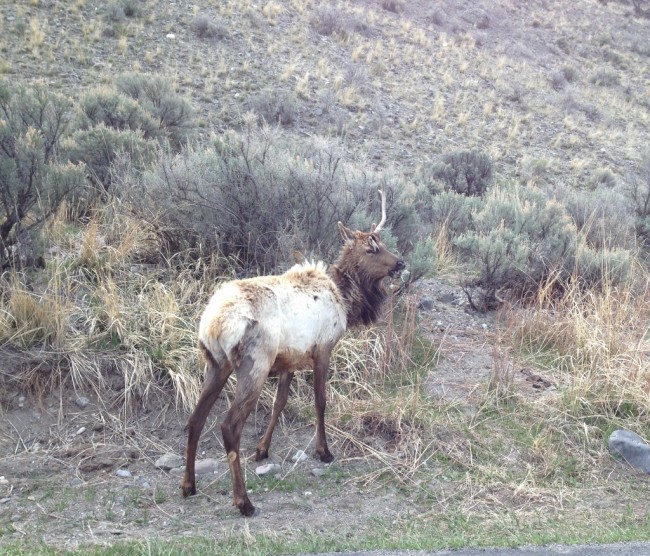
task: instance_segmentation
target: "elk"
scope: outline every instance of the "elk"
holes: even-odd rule
[[[381,243],[379,234],[386,220],[386,200],[381,190],[382,220],[370,232],[352,231],[338,221],[338,226],[344,242],[336,262],[328,268],[323,262],[297,264],[283,274],[230,281],[222,285],[212,297],[202,315],[199,327],[199,351],[205,363],[205,378],[197,405],[189,420],[185,471],[181,486],[183,496],[196,495],[195,462],[198,441],[207,417],[231,373],[235,372],[237,379],[235,397],[221,425],[222,436],[232,479],[234,503],[243,516],[252,516],[257,511],[247,496],[240,463],[240,438],[245,421],[255,406],[267,376],[278,376],[277,392],[268,428],[257,446],[255,460],[267,459],[273,431],[287,400],[294,371],[313,369],[316,413],[316,453],[324,463],[334,459],[328,448],[324,418],[326,403],[325,386],[332,350],[349,327],[371,324],[379,318],[387,292],[383,283],[384,278],[399,275],[406,264]]]

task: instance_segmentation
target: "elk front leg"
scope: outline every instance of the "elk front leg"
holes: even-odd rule
[[[277,424],[279,417],[285,406],[289,395],[290,387],[294,374],[293,372],[284,372],[280,373],[277,391],[270,422],[268,427],[264,435],[258,444],[256,452],[255,460],[259,461],[267,458],[273,432]]]
[[[186,447],[186,465],[184,477],[181,483],[183,497],[196,494],[195,471],[195,462],[198,442],[207,417],[232,371],[231,367],[227,361],[221,369],[214,358],[201,343],[200,348],[206,362],[206,372],[204,382],[198,403],[188,422],[188,439]]]
[[[322,351],[315,357],[314,378],[315,404],[316,408],[317,428],[316,451],[320,457],[321,461],[328,463],[333,461],[334,457],[329,451],[327,443],[325,427],[326,389],[326,382],[328,373],[331,347]]]

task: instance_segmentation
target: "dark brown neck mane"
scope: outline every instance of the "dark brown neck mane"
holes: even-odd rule
[[[388,296],[383,285],[383,279],[377,279],[370,276],[352,260],[345,256],[345,249],[336,261],[329,269],[329,274],[342,296],[346,305],[347,327],[372,324],[377,321],[381,314],[383,303]]]

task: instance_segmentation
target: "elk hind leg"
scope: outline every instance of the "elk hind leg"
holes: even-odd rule
[[[277,392],[269,425],[264,435],[257,446],[255,460],[259,461],[267,458],[273,432],[277,424],[279,417],[285,406],[289,395],[290,387],[294,374],[293,372],[281,372],[279,378]]]
[[[183,497],[196,494],[195,471],[195,462],[198,442],[209,412],[218,398],[221,391],[232,371],[232,367],[226,359],[221,367],[212,355],[201,342],[199,348],[206,363],[205,377],[202,389],[197,405],[189,419],[188,426],[188,439],[186,447],[186,465],[184,477],[181,483]]]
[[[240,510],[241,514],[247,517],[253,516],[256,510],[248,498],[243,477],[240,460],[240,445],[241,435],[245,421],[257,402],[270,367],[270,362],[255,362],[249,354],[242,358],[237,371],[238,382],[234,400],[221,426],[222,433],[233,484],[233,503]]]

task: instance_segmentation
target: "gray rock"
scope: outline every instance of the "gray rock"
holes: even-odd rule
[[[434,305],[432,300],[428,298],[423,298],[419,301],[418,305],[418,309],[422,310],[423,311],[429,311],[433,309]]]
[[[166,453],[159,457],[154,463],[155,467],[164,470],[170,470],[174,468],[181,467],[184,462],[182,457],[176,454],[170,453]]]
[[[185,471],[185,467],[184,466],[180,466],[180,467],[173,468],[169,470],[169,472],[172,476],[181,477],[183,476]]]
[[[308,455],[302,450],[298,450],[292,457],[292,461],[297,463],[305,461],[308,459]]]
[[[255,473],[259,476],[263,476],[276,474],[282,471],[282,466],[278,464],[273,463],[269,463],[264,465],[259,466],[255,469]]]
[[[80,486],[84,484],[84,482],[81,478],[77,477],[74,477],[71,482],[71,486]]]
[[[11,522],[14,523],[19,522],[21,519],[21,515],[17,514],[15,514],[11,516]]]
[[[650,446],[637,434],[633,432],[625,430],[616,430],[610,435],[608,443],[610,452],[614,455],[619,456],[632,466],[645,472],[650,474]]]
[[[311,469],[311,474],[316,477],[322,477],[327,471],[327,469],[325,468],[315,468]]]
[[[74,402],[79,408],[83,409],[89,405],[90,401],[87,397],[82,396],[78,396],[74,401]]]
[[[456,296],[452,293],[440,293],[442,294],[438,295],[436,299],[441,303],[451,304],[455,302],[456,300]]]
[[[116,473],[116,475],[123,478],[127,478],[132,477],[132,473],[127,469],[118,469]]]
[[[195,468],[195,474],[198,475],[212,474],[216,472],[218,468],[218,460],[211,458],[207,458],[207,459],[196,461]]]

